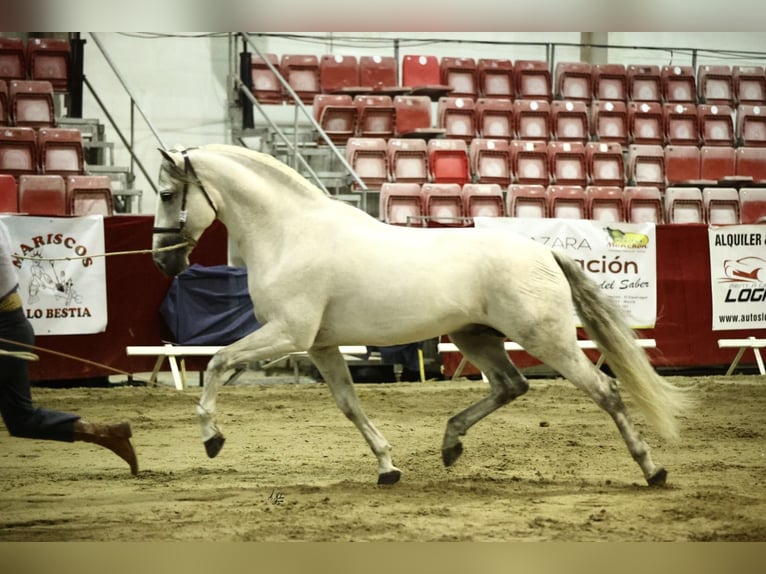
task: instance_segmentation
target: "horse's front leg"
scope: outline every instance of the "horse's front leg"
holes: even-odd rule
[[[347,363],[337,347],[310,348],[309,355],[322,375],[330,390],[336,403],[345,416],[353,422],[364,437],[378,460],[379,467],[378,484],[394,484],[400,479],[401,471],[393,465],[390,452],[392,447],[369,419],[361,407],[353,385],[353,381]]]
[[[242,370],[259,361],[284,355],[293,352],[306,350],[308,344],[286,334],[286,330],[278,322],[269,322],[247,336],[221,349],[208,363],[205,375],[205,386],[196,410],[201,425],[202,437],[208,456],[212,458],[216,456],[223,446],[225,439],[215,420],[217,393],[223,381],[235,378]],[[228,378],[224,377],[231,371],[235,371]]]

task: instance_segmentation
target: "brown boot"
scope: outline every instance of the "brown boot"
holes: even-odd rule
[[[138,468],[137,458],[130,440],[132,433],[129,423],[125,422],[110,425],[89,423],[78,419],[74,424],[74,440],[94,443],[109,449],[129,464],[131,473],[137,476]]]

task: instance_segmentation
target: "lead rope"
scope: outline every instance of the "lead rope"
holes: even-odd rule
[[[70,256],[54,258],[49,258],[32,256],[28,256],[12,254],[12,258],[24,260],[47,261],[68,261],[85,259],[97,257],[104,257],[120,255],[125,255],[157,253],[175,250],[194,245],[189,239],[184,242],[164,247],[151,249],[135,250],[111,252],[99,254],[92,254],[81,256]]]

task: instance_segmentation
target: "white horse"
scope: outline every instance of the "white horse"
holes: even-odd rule
[[[664,485],[667,472],[652,461],[649,448],[630,420],[614,380],[597,369],[577,345],[575,312],[644,416],[666,437],[677,436],[676,416],[686,404],[683,392],[657,375],[617,308],[571,259],[537,243],[499,229],[428,229],[391,226],[323,193],[294,170],[270,156],[235,146],[210,145],[186,150],[161,151],[163,156],[153,242],[155,249],[186,242],[184,248],[155,252],[154,261],[165,274],[174,275],[188,267],[188,256],[201,234],[217,218],[224,224],[247,265],[250,295],[261,328],[219,351],[207,364],[206,382],[197,411],[208,456],[215,457],[225,441],[214,419],[217,391],[232,370],[235,375],[252,363],[292,352],[307,351],[324,378],[340,410],[357,426],[378,460],[378,484],[393,484],[402,474],[392,461],[390,444],[361,409],[347,364],[337,348],[341,345],[399,345],[447,334],[467,359],[487,374],[489,394],[448,420],[442,446],[443,464],[452,465],[462,453],[460,437],[481,419],[526,392],[529,384],[504,351],[503,342],[508,337],[581,389],[611,416],[649,485]]]

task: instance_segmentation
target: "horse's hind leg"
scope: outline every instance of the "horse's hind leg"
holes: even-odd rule
[[[308,354],[322,375],[331,392],[336,403],[345,416],[353,422],[364,437],[378,460],[379,466],[378,484],[394,484],[400,479],[401,471],[393,465],[390,452],[392,447],[369,419],[361,407],[354,387],[352,378],[347,364],[337,347],[310,348]]]
[[[494,330],[480,326],[450,334],[451,339],[467,359],[485,374],[490,384],[490,393],[464,410],[450,418],[447,424],[442,446],[442,456],[445,466],[451,466],[462,453],[462,444],[458,437],[465,435],[469,428],[488,415],[526,392],[528,388],[527,380],[511,361],[504,349],[504,336]]]

